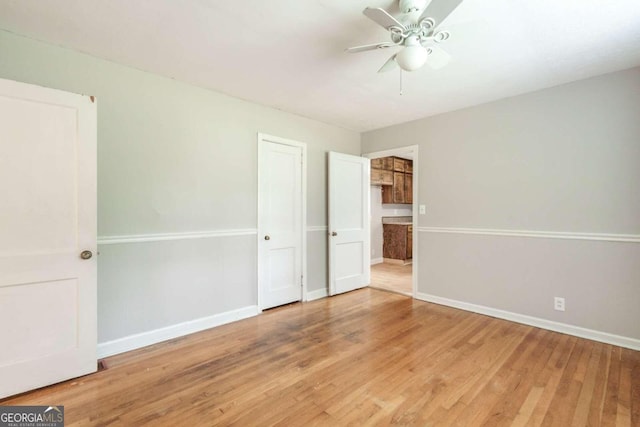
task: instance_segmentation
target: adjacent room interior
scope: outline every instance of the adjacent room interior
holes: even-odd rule
[[[636,0],[511,2],[506,0],[212,1],[0,0],[0,325],[0,409],[34,406],[63,415],[65,425],[640,425],[640,11]]]
[[[418,165],[414,158],[416,147],[390,151],[382,154],[368,154],[371,161],[370,169],[371,257],[371,287],[378,289],[394,292],[413,297],[413,226],[414,214],[413,195],[419,191],[413,179],[414,164]]]

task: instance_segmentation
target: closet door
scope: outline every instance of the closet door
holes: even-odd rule
[[[96,371],[97,320],[96,315],[96,108],[95,98],[0,79],[0,195],[2,206],[0,213],[0,376],[0,398],[19,393]]]

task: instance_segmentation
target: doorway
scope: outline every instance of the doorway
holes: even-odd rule
[[[418,252],[417,242],[418,196],[418,145],[364,154],[372,161],[373,178],[370,187],[371,276],[370,287],[414,297],[417,291],[418,270],[417,266]],[[377,176],[373,166],[379,166],[384,177]],[[404,193],[396,187],[403,186]]]

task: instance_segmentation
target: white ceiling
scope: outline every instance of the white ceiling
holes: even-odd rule
[[[403,73],[404,95],[399,95],[399,71],[381,74],[376,72],[394,51],[389,49],[350,54],[343,51],[347,47],[389,40],[386,31],[361,14],[365,6],[382,7],[397,14],[397,2],[389,0],[252,0],[237,1],[203,0],[0,0],[0,28],[19,34],[82,51],[103,58],[356,131],[366,131],[601,74],[640,65],[640,0],[465,0],[441,26],[451,31],[452,36],[443,46],[454,58],[444,69],[434,70],[427,67],[411,73]]]

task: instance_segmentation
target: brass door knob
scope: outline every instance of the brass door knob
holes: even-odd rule
[[[270,241],[270,236],[269,235],[265,235],[264,238],[264,240],[268,241],[269,239]]]
[[[335,236],[333,237],[337,236],[337,232],[333,231],[331,234],[331,236]]]
[[[87,250],[83,251],[82,251],[80,255],[81,259],[86,260],[92,258],[93,254],[91,251]]]

